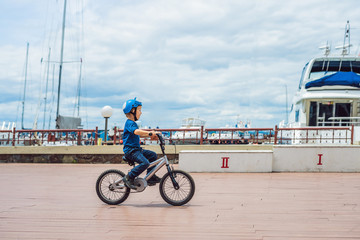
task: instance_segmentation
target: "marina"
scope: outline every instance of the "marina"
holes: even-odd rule
[[[326,4],[329,14],[323,14],[323,3],[305,2],[294,3],[287,1],[251,2],[239,1],[218,3],[205,1],[185,2],[110,1],[106,2],[62,0],[46,4],[28,1],[4,4],[4,19],[10,25],[4,29],[1,79],[4,89],[1,100],[0,147],[0,240],[31,239],[117,239],[126,240],[149,239],[209,239],[279,240],[298,239],[311,240],[360,239],[360,43],[354,46],[350,41],[350,21],[346,22],[343,43],[334,47],[328,42],[320,47],[324,54],[301,63],[309,56],[314,56],[313,46],[340,29],[338,23],[358,14],[356,2]],[[140,148],[156,153],[156,159],[137,178],[127,174],[135,164],[130,154],[139,154],[130,149],[126,157],[123,150],[124,122],[127,118],[137,123],[125,130],[141,128]],[[124,99],[140,100],[125,111]],[[26,35],[26,55],[21,75],[21,61]],[[296,90],[288,108],[288,87]],[[138,149],[138,138],[132,138],[130,146]],[[355,21],[355,39],[359,36]],[[20,92],[16,99],[14,88]]]

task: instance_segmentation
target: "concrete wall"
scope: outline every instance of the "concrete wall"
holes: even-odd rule
[[[241,151],[231,150],[225,151],[219,150],[185,151],[181,151],[179,155],[179,167],[185,171],[194,172],[360,172],[360,146],[338,145],[285,145],[281,146],[273,146],[273,151],[267,150],[253,150]]]
[[[181,151],[179,155],[179,168],[185,171],[194,172],[272,172],[272,151],[270,150],[199,150],[197,151],[189,150],[187,151]]]
[[[206,172],[308,172],[360,172],[360,145],[354,145],[352,146],[346,145],[241,145],[167,145],[166,150],[169,159],[177,161],[180,157],[180,167],[187,171]],[[0,147],[0,163],[120,163],[123,153],[122,146],[80,146],[34,147],[30,146],[24,147]],[[158,145],[143,147],[154,151],[160,156],[162,156]],[[227,167],[223,166],[226,160],[227,157]]]
[[[0,163],[120,163],[123,155],[122,145],[104,145],[102,146],[30,146],[0,147]],[[205,150],[210,149],[214,150],[229,149],[241,149],[245,150],[254,149],[271,149],[272,145],[166,145],[165,148],[168,159],[177,162],[179,151],[193,149]],[[158,145],[147,145],[142,147],[156,152],[159,156],[163,155]]]
[[[289,146],[274,146],[273,152],[273,171],[276,172],[360,172],[360,146],[337,145],[307,145]]]

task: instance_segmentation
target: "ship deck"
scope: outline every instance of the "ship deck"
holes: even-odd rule
[[[130,167],[126,165],[112,164],[0,164],[0,239],[118,239],[122,240],[141,239],[250,239],[276,240],[289,239],[360,239],[360,173],[191,173],[196,183],[196,191],[194,197],[188,204],[178,207],[171,206],[163,201],[156,186],[147,188],[144,192],[131,194],[123,204],[115,206],[106,205],[99,200],[95,192],[95,183],[99,174],[108,168],[116,168],[126,172]]]

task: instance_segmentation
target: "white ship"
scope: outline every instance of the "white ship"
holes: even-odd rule
[[[348,21],[345,28],[344,45],[335,48],[342,51],[339,55],[330,55],[331,46],[327,45],[320,48],[325,50],[325,56],[314,58],[307,63],[303,69],[298,89],[293,99],[288,121],[288,124],[284,127],[297,128],[309,127],[344,126],[355,125],[355,138],[359,138],[360,118],[360,57],[355,55],[351,56],[350,51],[350,25]],[[354,140],[359,141],[359,139]]]
[[[201,127],[205,126],[206,121],[199,118],[191,117],[190,118],[186,118],[182,120],[181,128],[179,129],[185,129],[182,131],[177,131],[171,136],[171,140],[182,140],[184,143],[186,138],[186,143],[191,142],[197,143],[199,140],[200,142],[201,134]],[[185,130],[189,130],[187,131],[186,132]],[[203,138],[205,137],[204,135]]]

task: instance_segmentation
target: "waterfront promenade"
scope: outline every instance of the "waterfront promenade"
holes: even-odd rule
[[[144,239],[214,239],[218,240],[229,239],[260,239],[267,240],[310,239],[360,239],[360,173],[191,173],[196,183],[196,191],[194,197],[187,205],[179,207],[170,206],[161,199],[157,186],[147,188],[144,192],[131,194],[123,204],[116,206],[106,205],[99,200],[95,192],[95,182],[99,174],[108,168],[117,168],[125,172],[130,168],[126,165],[121,164],[0,164],[0,239],[117,239],[121,240]]]

